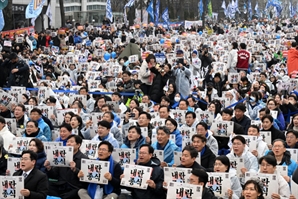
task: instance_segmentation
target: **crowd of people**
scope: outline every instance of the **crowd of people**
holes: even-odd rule
[[[32,199],[54,196],[64,199],[81,199],[152,198],[169,199],[167,191],[168,182],[164,182],[164,169],[168,167],[187,168],[193,169],[187,183],[203,186],[202,198],[256,199],[261,198],[284,199],[298,199],[292,187],[298,184],[298,96],[296,70],[298,61],[297,38],[298,22],[287,19],[283,21],[254,20],[250,22],[224,22],[212,25],[207,23],[205,29],[196,24],[187,28],[166,28],[152,24],[137,25],[130,27],[118,24],[112,24],[95,27],[88,24],[77,26],[71,29],[48,30],[38,33],[26,33],[19,35],[2,35],[1,41],[2,49],[0,60],[2,77],[0,81],[0,135],[0,175],[8,175],[7,158],[15,155],[8,152],[15,136],[31,138],[28,150],[24,150],[20,158],[20,170],[12,175],[25,177],[25,186],[20,192],[25,198]],[[120,185],[121,179],[125,177],[120,164],[114,160],[112,155],[115,148],[135,149],[138,155],[133,164],[154,168],[146,189],[129,188]],[[84,175],[81,169],[81,159],[89,159],[80,150],[83,140],[98,141],[98,160],[110,162],[109,173],[102,174],[109,184],[101,185],[79,181]],[[54,167],[50,165],[43,142],[62,142],[64,146],[73,146],[73,160],[68,167]],[[217,190],[210,189],[206,186],[213,172],[229,173],[231,185],[224,197],[217,197]],[[248,179],[244,174],[248,173],[273,174],[277,176],[274,192],[268,196],[265,182],[257,178]],[[222,136],[213,131],[212,125],[219,122],[231,122],[232,131]],[[256,136],[256,148],[250,149],[247,136]],[[244,163],[243,168],[234,168],[232,162],[240,158]],[[15,118],[17,129],[13,130],[6,122],[11,118]],[[164,151],[164,159],[158,159],[154,154],[155,149]],[[174,152],[181,152],[180,163],[175,165]],[[14,88],[26,87],[25,92],[13,92]],[[279,166],[286,166],[287,173],[280,174]],[[269,132],[270,140],[264,139],[263,132]],[[201,114],[210,117],[209,122],[203,121]],[[54,111],[49,114],[42,110],[49,108]],[[101,118],[95,122],[92,118],[92,114]],[[58,114],[64,109],[62,121]],[[7,103],[7,95],[11,100]],[[188,134],[184,131],[194,132]]]

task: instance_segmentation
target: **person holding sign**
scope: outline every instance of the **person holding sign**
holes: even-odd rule
[[[280,172],[276,170],[277,162],[277,161],[274,156],[268,155],[264,156],[259,159],[260,170],[260,173],[273,174],[277,174],[277,183],[274,184],[276,184],[277,192],[272,194],[271,197],[273,199],[285,199],[290,197],[290,189],[289,185],[285,179],[285,178],[289,176],[283,177],[281,176]]]
[[[275,127],[274,129],[273,122],[274,120],[272,116],[270,115],[264,115],[261,120],[262,122],[263,131],[270,131],[271,133],[271,143],[276,139],[280,139],[285,140],[285,135],[281,131],[276,129]]]
[[[22,152],[21,163],[20,161],[21,167],[21,169],[17,171],[12,175],[15,176],[24,176],[25,181],[24,185],[24,189],[21,190],[20,194],[26,198],[24,199],[46,199],[48,191],[48,180],[46,174],[45,174],[41,171],[39,169],[35,168],[35,165],[37,161],[37,154],[34,152],[30,150],[26,150]]]
[[[263,195],[263,190],[264,190],[262,182],[258,179],[251,179],[253,180],[248,180],[244,185],[242,196],[241,195],[240,199],[265,199]]]
[[[269,150],[269,149],[266,142],[264,142],[262,136],[260,135],[260,131],[258,126],[256,125],[250,125],[250,127],[248,129],[248,135],[253,136],[257,136],[257,149],[252,151],[252,154],[256,156],[258,159],[265,155],[266,151]]]
[[[142,135],[141,128],[137,126],[130,126],[128,130],[128,134],[124,139],[124,141],[120,148],[132,148],[136,149],[136,153],[138,154],[139,147],[143,144],[145,144],[145,137]],[[137,157],[138,159],[138,156]]]
[[[108,184],[107,185],[103,185],[91,183],[88,186],[87,190],[85,189],[80,189],[78,192],[79,197],[82,199],[93,199],[97,198],[96,196],[101,193],[103,194],[103,199],[115,199],[119,196],[121,191],[120,186],[120,177],[123,172],[119,163],[112,159],[113,146],[107,141],[102,141],[98,146],[98,156],[97,160],[107,161],[110,163],[109,172],[105,173],[106,174],[100,173],[104,175],[104,178],[108,180]],[[82,170],[80,170],[78,174],[78,178],[80,178],[84,176],[84,174]]]

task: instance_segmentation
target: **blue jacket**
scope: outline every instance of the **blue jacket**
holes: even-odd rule
[[[169,140],[165,147],[163,149],[158,143],[158,142],[153,143],[152,146],[155,150],[163,150],[164,152],[164,162],[165,162],[171,167],[174,163],[174,151],[176,151],[180,152],[181,150],[175,143],[170,140]]]
[[[113,112],[112,112],[114,116],[114,121],[118,124],[116,125],[120,125],[121,120],[117,114]]]
[[[139,139],[137,140],[135,144],[134,149],[136,149],[136,161],[138,158],[139,147],[143,144],[145,144],[145,138],[141,135]],[[131,148],[130,143],[130,142],[127,137],[127,135],[124,139],[124,141],[120,148],[129,149]]]
[[[48,141],[43,132],[41,128],[39,128],[39,130],[38,135],[34,138],[36,138],[42,141]],[[24,137],[28,137],[26,134],[26,129],[22,136]]]
[[[52,135],[49,125],[48,127],[48,123],[47,125],[41,117],[38,121],[37,119],[38,125],[38,127],[43,131],[43,135],[46,137],[47,141],[52,141]]]
[[[82,43],[82,38],[79,36],[74,35],[73,37],[74,39],[74,44],[81,43]]]
[[[278,109],[277,123],[279,127],[280,130],[282,131],[286,129],[285,119],[284,118],[283,113],[279,110]]]
[[[63,146],[66,146],[67,140],[66,138],[66,140],[62,140],[61,137],[59,137],[54,141],[59,142],[63,142]]]
[[[170,133],[175,135],[175,143],[180,149],[182,152],[182,136],[180,130],[177,129],[174,131]]]
[[[119,148],[119,144],[118,142],[114,137],[112,133],[109,133],[107,136],[102,139],[98,136],[100,135],[93,136],[95,137],[91,140],[100,141],[106,141],[110,142],[113,146],[115,148]]]
[[[175,85],[176,83],[177,92],[180,93],[182,98],[186,98],[189,94],[190,83],[189,78],[190,80],[191,73],[189,69],[185,67],[181,68],[183,69],[177,68],[179,69],[174,69],[173,74],[176,78]]]
[[[37,153],[38,157],[37,155],[37,160],[35,165],[35,169],[36,168],[45,173],[46,172],[46,168],[44,166],[44,161],[45,163],[47,156],[46,158],[46,154],[45,151],[44,151]]]

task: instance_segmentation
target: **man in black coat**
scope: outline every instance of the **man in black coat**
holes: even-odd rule
[[[12,175],[15,176],[24,176],[24,187],[25,188],[20,191],[21,195],[25,197],[25,199],[46,199],[48,191],[48,182],[46,174],[35,168],[35,166],[37,159],[37,154],[34,152],[30,150],[26,150],[22,152],[22,155],[20,163],[21,169],[17,171]]]
[[[81,159],[88,159],[88,157],[82,153],[79,149],[82,143],[82,139],[80,136],[72,134],[67,139],[67,146],[73,146],[73,160],[68,167],[51,167],[48,160],[45,161],[44,165],[46,168],[48,177],[54,179],[58,179],[58,182],[50,184],[50,191],[49,195],[54,196],[60,197],[63,199],[79,199],[78,193],[79,189],[84,188],[82,189],[87,189],[88,183],[83,182],[82,183],[78,177],[78,174],[81,169]]]
[[[231,121],[233,121],[233,122],[238,124],[242,126],[244,130],[244,134],[247,135],[248,129],[251,123],[250,117],[249,119],[244,113],[246,112],[246,106],[242,103],[238,103],[235,107],[234,109],[235,113],[235,117],[233,117]]]
[[[7,63],[10,64],[10,68],[11,70],[8,79],[8,87],[13,86],[22,86],[27,87],[30,73],[29,68],[29,67],[25,62],[25,61],[19,59],[18,55],[16,53],[12,53],[10,56],[10,62]]]
[[[0,175],[3,176],[1,175],[6,175],[7,165],[8,154],[6,150],[4,148],[4,140],[2,136],[0,134],[0,152],[1,156],[0,161]]]

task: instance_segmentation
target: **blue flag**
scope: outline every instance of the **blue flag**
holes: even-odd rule
[[[106,19],[107,17],[110,21],[111,23],[113,21],[113,17],[111,5],[111,0],[107,0],[106,7]]]
[[[37,18],[40,14],[42,11],[43,5],[45,4],[46,0],[41,0],[43,1],[37,0],[32,0],[28,5],[26,8],[26,10],[25,15],[26,19],[33,18]]]
[[[153,4],[153,0],[149,3],[149,5],[146,11],[147,11],[150,16],[150,21],[153,22],[154,21],[154,17]]]
[[[5,23],[4,18],[2,10],[0,10],[0,31],[2,31],[3,27],[4,29]]]
[[[135,1],[136,0],[130,0],[124,7],[124,8],[128,7],[128,8],[132,6],[133,6],[133,5]]]
[[[252,15],[252,9],[251,0],[248,0],[248,17],[250,21],[252,18],[253,13]]]
[[[168,25],[169,23],[169,15],[168,8],[166,8],[162,14],[162,18],[164,22]]]
[[[159,18],[160,4],[160,0],[157,0],[155,10],[155,24],[158,24]]]
[[[0,10],[3,10],[8,4],[8,0],[0,0]]]
[[[200,0],[198,7],[200,19],[202,18],[203,14],[203,2],[204,1]]]

